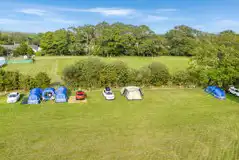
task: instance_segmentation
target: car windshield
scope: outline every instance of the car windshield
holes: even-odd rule
[[[106,91],[104,92],[108,95],[112,95],[113,93],[110,91]]]
[[[10,94],[9,97],[12,98],[17,97],[17,94]]]
[[[84,95],[84,93],[82,92],[77,92],[77,95]]]

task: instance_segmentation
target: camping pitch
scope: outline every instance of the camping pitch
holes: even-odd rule
[[[59,87],[56,92],[55,101],[57,103],[63,103],[68,101],[67,90],[67,88],[63,87]]]
[[[129,100],[142,100],[143,93],[142,92],[140,88],[135,86],[130,86],[123,88],[121,91],[121,95],[123,95]]]
[[[41,101],[42,91],[43,90],[39,88],[35,88],[31,90],[28,98],[28,104],[39,104]]]
[[[206,92],[212,95],[216,98],[221,99],[225,99],[226,97],[225,91],[222,89],[216,86],[208,86],[205,90]]]
[[[53,88],[46,88],[42,93],[43,100],[45,100],[46,101],[55,99],[55,89]]]

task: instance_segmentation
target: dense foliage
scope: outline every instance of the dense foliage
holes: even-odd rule
[[[34,52],[31,47],[28,46],[30,45],[28,45],[24,42],[20,44],[13,52],[14,57],[22,56],[27,55],[33,55],[34,53]]]
[[[170,79],[170,75],[166,66],[158,62],[155,62],[149,65],[138,70],[134,70],[129,68],[124,62],[120,61],[116,61],[113,63],[102,63],[99,59],[95,58],[90,58],[78,62],[64,69],[63,74],[63,79],[68,86],[74,88],[83,87],[88,88],[101,87],[110,86],[115,87],[119,87],[127,85],[153,86],[160,86],[168,83]]]
[[[40,44],[42,51],[35,54],[39,55],[93,55],[106,57],[111,56],[158,56],[162,55],[183,56],[191,56],[192,58],[189,69],[170,76],[166,68],[161,64],[154,63],[150,65],[137,70],[129,69],[123,62],[118,62],[111,64],[106,64],[94,59],[79,62],[73,66],[66,68],[63,75],[64,81],[73,86],[96,87],[105,85],[118,86],[122,86],[126,84],[136,84],[148,86],[153,85],[161,85],[166,84],[170,79],[172,83],[179,85],[197,85],[201,86],[212,85],[217,85],[225,88],[231,84],[237,85],[239,81],[239,34],[229,30],[224,31],[218,34],[212,34],[203,32],[183,25],[173,28],[163,35],[159,35],[155,33],[148,27],[144,25],[138,26],[128,25],[121,23],[110,24],[103,22],[96,25],[88,25],[76,27],[72,27],[42,34],[0,33],[0,44],[11,44],[15,42],[21,43],[20,47],[14,51],[14,55],[23,55],[22,53],[34,54],[28,48],[25,42],[28,41],[28,44]],[[2,47],[0,47],[0,55],[3,56],[8,52]]]
[[[32,33],[28,33],[12,32],[0,32],[0,44],[9,45],[14,45],[12,44],[17,43],[19,44],[24,42],[28,42],[30,44],[40,45],[40,39],[42,35],[42,33],[36,34]]]
[[[49,87],[51,80],[48,75],[44,73],[40,73],[33,77],[26,75],[20,74],[19,72],[15,71],[5,71],[1,69],[0,70],[0,91],[8,91],[21,89],[25,90],[29,90],[36,87],[44,88]]]
[[[51,31],[44,33],[37,34],[17,33],[0,33],[0,44],[10,44],[27,42],[29,44],[33,44],[40,45],[42,52],[36,55],[95,55],[107,57],[110,56],[158,56],[162,55],[185,56],[194,56],[195,54],[194,50],[199,47],[200,44],[207,43],[214,46],[215,44],[233,48],[238,51],[239,49],[239,35],[232,31],[228,30],[222,32],[218,34],[212,34],[200,31],[184,25],[177,26],[170,30],[166,33],[161,35],[156,34],[148,27],[144,25],[137,26],[120,23],[116,23],[110,24],[106,22],[103,22],[96,25],[87,25],[75,27],[70,27],[67,29],[61,29],[53,32]],[[5,51],[0,47],[0,54],[4,55]]]

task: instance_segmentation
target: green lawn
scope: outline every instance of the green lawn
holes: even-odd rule
[[[34,64],[11,64],[7,66],[6,67],[7,70],[19,70],[21,73],[34,75],[41,71],[43,71],[47,73],[52,77],[53,81],[60,81],[60,76],[62,72],[63,69],[67,66],[85,58],[87,58],[86,56],[76,57],[68,56],[62,57],[58,57],[54,56],[52,57],[37,57],[36,59],[36,63]],[[121,60],[125,62],[129,65],[129,67],[135,68],[139,68],[143,66],[147,65],[154,61],[158,61],[164,63],[169,69],[171,73],[187,68],[189,60],[189,58],[185,57],[171,57],[167,56],[169,57],[153,57],[155,58],[149,57],[121,57],[103,58],[99,58],[103,61],[108,62],[112,62],[116,60]]]
[[[239,160],[239,101],[235,98],[229,98],[226,100],[218,100],[205,93],[200,89],[161,89],[157,90],[144,90],[145,96],[143,101],[128,101],[117,93],[117,99],[114,101],[105,101],[100,91],[95,91],[89,92],[88,104],[45,104],[28,106],[0,104],[0,159],[19,160],[84,160],[88,159],[105,160],[123,159],[142,160],[150,159],[173,160]],[[4,98],[0,98],[0,103],[3,103]]]

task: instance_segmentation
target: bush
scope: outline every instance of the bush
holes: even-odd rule
[[[0,91],[4,91],[5,89],[5,81],[4,83],[5,75],[5,71],[1,69],[0,70]]]
[[[113,63],[109,64],[101,62],[99,59],[95,58],[88,58],[88,59],[81,61],[80,61],[73,65],[69,66],[63,70],[63,79],[68,86],[75,88],[83,87],[90,88],[98,87],[113,86],[123,86],[127,84],[128,84],[130,75],[128,66],[124,63],[120,61],[117,61]]]
[[[37,87],[35,78],[32,77],[27,75],[21,75],[20,78],[20,87],[19,85],[20,89],[26,90],[26,91],[34,88]]]
[[[159,62],[153,62],[153,63],[148,66],[148,67],[150,71],[150,84],[154,86],[158,86],[167,84],[168,80],[169,82],[170,76],[169,72],[167,68],[164,64],[163,64]]]
[[[84,87],[89,88],[110,86],[115,87],[119,87],[127,85],[153,86],[157,86],[162,85],[167,83],[170,77],[168,70],[163,64],[159,63],[152,63],[151,65],[144,67],[139,70],[130,69],[124,62],[120,61],[116,61],[110,64],[104,63],[99,60],[100,59],[91,58],[79,62],[64,69],[63,74],[63,79],[68,86],[75,88]]]
[[[1,69],[0,70],[0,91],[7,91],[16,90],[20,89],[29,90],[36,87],[45,88],[49,87],[51,80],[46,73],[40,72],[42,73],[37,74],[35,78],[28,75],[25,75],[21,74],[17,71],[5,71]]]
[[[100,86],[116,86],[117,84],[117,75],[116,71],[115,66],[114,64],[105,64],[102,68],[100,75]]]
[[[39,51],[34,54],[37,56],[44,56],[43,52]]]
[[[176,73],[172,76],[172,83],[176,85],[183,86],[189,86],[195,84],[194,81],[194,79],[187,70],[183,71],[180,71]]]
[[[148,66],[146,66],[141,68],[137,71],[137,75],[135,76],[136,82],[137,85],[144,86],[150,86],[151,84],[150,80],[151,78],[151,72]]]
[[[121,61],[116,61],[112,64],[115,70],[116,78],[116,82],[117,86],[123,86],[127,85],[130,81],[130,70],[128,66],[126,65],[127,64]]]
[[[37,87],[41,88],[45,88],[49,87],[49,86],[51,82],[51,80],[47,74],[43,72],[38,73],[35,77],[35,83]],[[32,83],[31,80],[30,83]]]
[[[63,79],[67,84],[68,86],[76,88],[80,87],[80,86],[88,88],[99,87],[101,83],[100,78],[102,70],[104,67],[104,63],[102,63],[99,59],[95,58],[90,58],[80,61],[73,65],[69,66],[63,70]]]
[[[19,89],[19,84],[20,84],[19,82],[20,76],[19,72],[17,72],[7,71],[6,73],[5,71],[4,78],[4,87],[6,91],[15,90]]]

